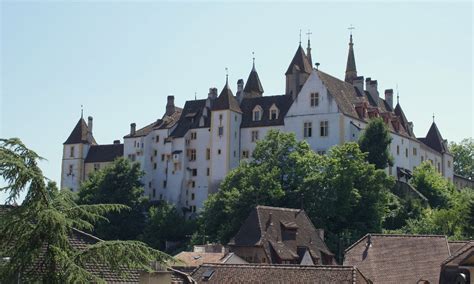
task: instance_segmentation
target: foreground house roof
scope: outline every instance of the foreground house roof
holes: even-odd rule
[[[181,261],[186,266],[196,267],[205,263],[214,263],[218,264],[225,263],[236,263],[236,261],[239,263],[246,263],[246,261],[242,259],[238,256],[233,253],[215,252],[182,252],[174,256],[177,260]],[[176,266],[180,266],[178,263]]]
[[[248,264],[204,264],[194,271],[190,276],[198,283],[296,283],[370,283],[357,268],[345,266],[315,266],[293,265],[270,265]]]
[[[450,252],[446,236],[428,235],[396,235],[368,234],[346,249],[345,254],[344,265],[356,266],[366,277],[375,283],[416,283],[420,280],[430,281],[429,283],[439,283],[440,267],[441,263],[450,256]]]

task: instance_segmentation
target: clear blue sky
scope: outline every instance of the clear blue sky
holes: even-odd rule
[[[1,1],[1,61],[0,137],[18,137],[48,160],[42,164],[45,175],[59,183],[62,145],[80,117],[80,105],[84,104],[84,116],[94,116],[94,135],[99,144],[108,144],[128,133],[130,122],[136,122],[138,128],[161,117],[169,94],[175,95],[177,104],[181,106],[197,92],[198,99],[206,97],[209,87],[222,88],[225,82],[225,67],[229,67],[229,79],[235,92],[236,81],[240,78],[246,79],[251,68],[252,54],[255,50],[257,67],[266,95],[284,94],[284,74],[298,45],[299,30],[303,29],[303,44],[307,29],[312,30],[313,61],[321,63],[320,69],[343,79],[348,46],[348,25],[354,24],[355,55],[359,75],[378,79],[380,94],[384,89],[399,86],[401,103],[409,120],[413,120],[417,136],[424,136],[430,126],[433,112],[443,137],[455,142],[473,135],[472,43],[473,7],[471,2],[367,3],[360,2],[344,3],[234,3],[230,4],[205,2],[198,3],[86,1],[71,3],[55,1]]]

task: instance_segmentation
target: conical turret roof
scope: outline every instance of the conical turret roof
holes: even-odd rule
[[[228,85],[228,81],[226,81],[226,83],[220,94],[213,104],[213,110],[226,110],[228,109],[237,112],[242,112],[239,106],[239,104]]]
[[[300,44],[285,74],[285,75],[292,74],[294,68],[295,68],[301,72],[309,74],[312,72],[312,68],[311,64],[302,47],[301,44]]]
[[[78,144],[82,143],[87,144],[97,144],[95,140],[92,135],[90,140],[89,142],[88,135],[88,131],[89,129],[84,119],[81,117],[65,142],[63,143],[64,145],[69,144]]]
[[[357,73],[355,59],[353,46],[352,35],[351,33],[350,38],[349,49],[347,63],[346,68],[345,81],[348,82],[352,83],[353,79],[357,77]]]
[[[244,92],[248,94],[253,94],[258,96],[262,95],[264,91],[260,80],[257,72],[255,68],[255,64],[254,64],[252,69],[247,80],[246,84],[244,88]]]

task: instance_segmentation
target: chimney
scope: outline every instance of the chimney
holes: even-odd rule
[[[371,80],[371,78],[367,78],[366,81],[366,89],[369,93],[374,102],[377,104],[379,96],[377,88],[378,82],[377,84],[377,80]]]
[[[113,144],[120,144],[120,140],[115,140],[114,139]]]
[[[385,100],[389,106],[390,106],[392,110],[393,108],[393,89],[386,89],[385,92]]]
[[[136,131],[136,123],[131,123],[130,126],[130,135],[135,135]]]
[[[244,81],[243,79],[239,79],[237,82],[237,89],[236,98],[239,103],[241,103],[242,99],[243,99],[243,95]]]
[[[362,76],[360,76],[353,79],[353,85],[358,91],[360,96],[363,96],[364,94],[364,77]]]
[[[209,88],[209,92],[208,97],[209,98],[212,100],[216,98],[217,98],[217,88]]]
[[[94,117],[90,116],[88,118],[88,133],[89,131],[91,135],[92,134],[93,126],[93,118]]]
[[[372,247],[372,242],[370,233],[367,238],[367,241],[366,246],[368,247]]]
[[[168,96],[167,99],[166,111],[166,115],[170,116],[175,112],[174,97],[175,96]]]

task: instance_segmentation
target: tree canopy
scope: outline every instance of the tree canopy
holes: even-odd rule
[[[452,142],[449,146],[450,151],[453,155],[454,163],[453,161],[454,167],[454,172],[459,175],[474,180],[474,140],[471,138],[467,138],[458,143]]]
[[[381,118],[372,118],[369,122],[366,128],[363,132],[359,140],[359,145],[362,152],[368,153],[367,158],[368,162],[375,165],[377,169],[384,169],[388,167],[393,165],[393,158],[390,153],[389,149],[392,139],[389,130],[384,122]]]
[[[79,196],[78,203],[83,204],[122,204],[130,207],[130,210],[118,212],[112,212],[106,215],[108,222],[100,221],[95,228],[95,234],[102,239],[111,240],[115,239],[130,240],[137,239],[144,229],[145,223],[145,217],[144,213],[147,200],[143,196],[144,191],[140,179],[144,175],[141,170],[139,164],[130,162],[127,158],[118,158],[110,165],[100,170],[93,172],[86,181],[82,183],[78,196]]]
[[[85,230],[93,230],[95,221],[106,220],[104,214],[111,212],[118,212],[128,209],[126,205],[112,204],[79,205],[75,203],[73,194],[67,190],[58,190],[54,183],[45,183],[48,181],[43,175],[38,163],[42,158],[33,151],[27,148],[19,139],[0,139],[0,177],[7,183],[0,190],[7,193],[7,202],[15,202],[23,191],[27,191],[22,206],[14,206],[1,213],[0,224],[0,254],[3,262],[0,266],[0,278],[8,282],[13,281],[21,272],[22,278],[29,276],[23,272],[28,272],[32,267],[43,273],[34,275],[32,280],[48,283],[61,283],[68,282],[87,283],[91,282],[104,283],[103,279],[87,270],[87,264],[91,263],[104,265],[114,271],[120,272],[125,268],[137,268],[149,270],[149,263],[156,260],[163,263],[171,258],[167,255],[148,247],[143,243],[135,241],[125,241],[101,242],[91,245],[79,250],[72,245],[69,237],[74,229]]]

